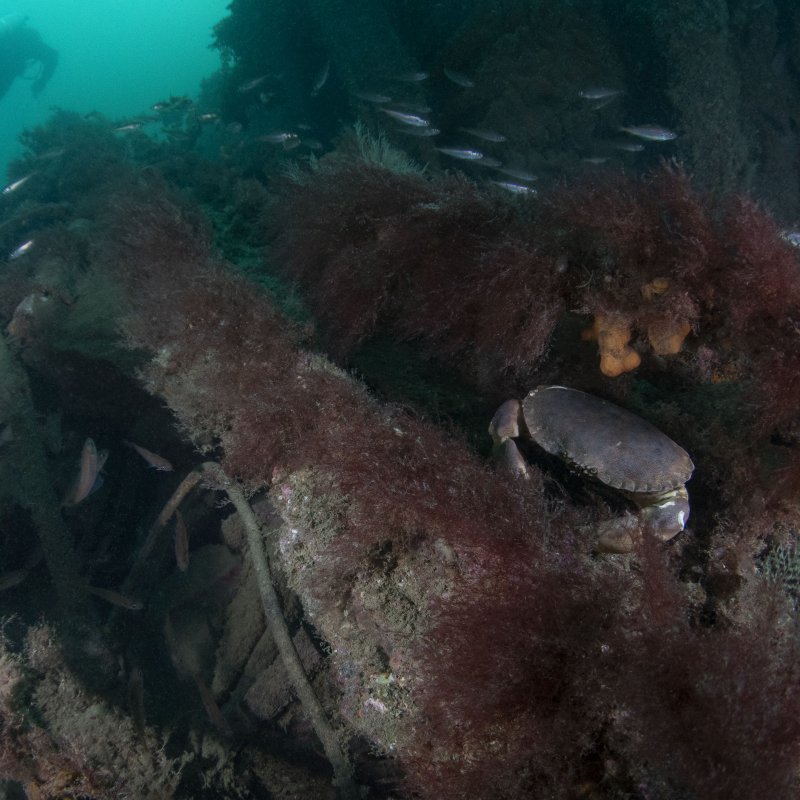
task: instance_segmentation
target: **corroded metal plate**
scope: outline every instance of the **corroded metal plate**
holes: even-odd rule
[[[524,419],[533,440],[547,452],[559,457],[582,472],[592,475],[605,484],[624,491],[638,493],[659,493],[680,487],[690,479],[694,466],[687,452],[650,423],[623,408],[581,391],[559,386],[541,386],[531,391],[523,402]]]

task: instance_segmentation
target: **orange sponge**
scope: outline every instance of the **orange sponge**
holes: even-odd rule
[[[594,320],[593,326],[582,333],[583,340],[597,340],[600,353],[600,369],[603,374],[610,377],[616,377],[639,366],[641,359],[638,353],[628,345],[631,338],[631,325],[623,316],[613,314],[605,315],[597,314]]]
[[[677,322],[669,320],[661,320],[650,324],[647,328],[647,335],[654,352],[659,355],[671,355],[680,352],[683,342],[691,329],[691,325],[686,322]]]

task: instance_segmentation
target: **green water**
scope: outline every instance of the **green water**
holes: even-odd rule
[[[225,16],[228,0],[138,0],[134,2],[119,0],[22,0],[0,7],[0,17],[10,13],[28,14],[28,26],[37,29],[46,43],[60,52],[60,61],[54,76],[38,99],[32,98],[30,79],[19,78],[0,102],[0,166],[4,174],[8,160],[20,152],[18,137],[22,129],[44,122],[55,106],[84,114],[95,111],[111,117],[122,117],[143,112],[159,99],[175,94],[195,94],[202,79],[214,72],[219,65],[219,52],[209,49],[212,26]],[[36,75],[33,67],[28,75]]]

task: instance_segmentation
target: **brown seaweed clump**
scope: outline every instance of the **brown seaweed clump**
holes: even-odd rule
[[[15,653],[5,638],[0,644],[0,770],[4,777],[20,782],[31,800],[70,796],[88,797],[97,800],[156,800],[172,796],[181,778],[181,764],[165,755],[159,735],[151,728],[137,729],[133,719],[83,687],[66,661],[53,630],[44,625],[28,629],[23,650]]]

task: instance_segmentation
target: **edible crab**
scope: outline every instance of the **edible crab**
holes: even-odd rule
[[[694,465],[686,451],[650,423],[622,408],[585,392],[561,386],[541,386],[530,391],[524,400],[508,400],[499,407],[489,427],[494,443],[495,457],[513,471],[527,477],[528,468],[515,442],[519,438],[529,439],[549,453],[558,457],[579,473],[590,476],[621,493],[638,507],[639,514],[605,526],[599,532],[598,549],[607,552],[629,552],[642,529],[647,529],[664,542],[683,530],[689,515],[689,498],[685,485],[692,475]]]

